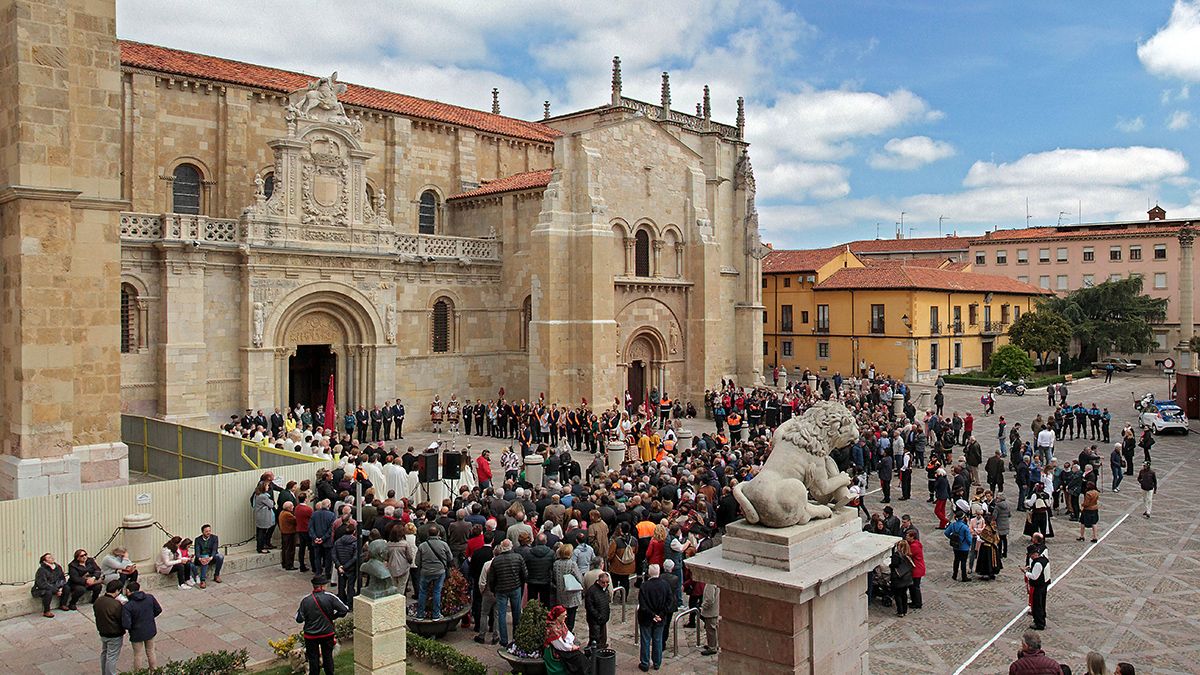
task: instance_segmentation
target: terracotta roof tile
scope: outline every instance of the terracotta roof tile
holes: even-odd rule
[[[953,262],[948,258],[937,256],[929,256],[925,257],[921,257],[897,259],[891,258],[876,258],[866,257],[861,260],[866,267],[899,267],[906,266],[939,268],[943,268]]]
[[[476,197],[512,191],[539,188],[544,188],[548,185],[552,172],[551,168],[521,173],[491,181],[477,188],[448,197],[447,201]]]
[[[841,269],[814,287],[818,290],[866,289],[914,289],[968,292],[996,292],[1033,295],[1046,295],[1052,292],[1007,277],[924,267],[902,266],[898,267],[874,267]]]
[[[1143,221],[1143,225],[1129,224],[1113,224],[1109,227],[1093,225],[1077,225],[1057,227],[1037,227],[992,231],[976,239],[975,244],[987,244],[1011,241],[1050,240],[1096,238],[1135,236],[1175,235],[1185,221],[1178,221],[1171,224],[1150,224]]]
[[[852,241],[847,244],[853,252],[857,254],[914,252],[959,251],[966,251],[968,247],[974,238],[970,237],[944,236],[946,237],[932,237],[901,239],[880,239]]]
[[[762,273],[786,273],[815,271],[820,267],[826,264],[845,249],[840,246],[821,249],[783,250],[771,250],[762,261]]]
[[[122,66],[131,67],[282,92],[290,92],[305,86],[313,80],[313,76],[300,73],[136,42],[120,40]],[[347,104],[475,129],[481,131],[549,144],[561,133],[545,125],[359,85],[347,83],[348,89],[339,99]]]

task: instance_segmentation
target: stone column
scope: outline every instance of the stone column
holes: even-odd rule
[[[406,599],[404,595],[397,594],[375,599],[361,594],[355,598],[353,614],[354,620],[354,649],[355,675],[402,675],[406,674]]]
[[[618,440],[607,441],[606,447],[607,455],[607,463],[609,471],[620,469],[621,465],[624,460],[627,446],[625,442]]]
[[[840,508],[831,519],[812,521],[806,525],[775,529],[747,524],[743,519],[728,526],[722,545],[699,554],[687,562],[697,580],[716,584],[721,590],[719,606],[721,651],[718,661],[718,672],[770,675],[785,673],[818,675],[868,673],[867,653],[869,633],[867,622],[866,573],[887,555],[895,539],[861,532],[861,522],[854,509]]]
[[[1195,332],[1194,323],[1194,245],[1195,231],[1188,222],[1179,232],[1178,237],[1180,248],[1180,291],[1179,295],[1180,339],[1177,349],[1179,357],[1177,366],[1182,370],[1197,372],[1199,365],[1196,361],[1196,355],[1191,351],[1190,341]]]
[[[535,454],[524,457],[524,462],[525,480],[537,488],[543,485],[543,461],[540,455]]]

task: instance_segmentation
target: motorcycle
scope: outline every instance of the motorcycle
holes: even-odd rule
[[[1144,412],[1155,404],[1155,395],[1151,392],[1143,395],[1140,400],[1135,401],[1135,408],[1139,413]]]
[[[1007,394],[1011,395],[1024,396],[1027,390],[1025,382],[1022,377],[1015,383],[1006,378],[999,383],[995,390],[997,394],[1003,395]]]

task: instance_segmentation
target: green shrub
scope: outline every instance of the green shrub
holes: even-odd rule
[[[352,639],[355,627],[353,613],[344,617],[339,618],[334,621],[334,629],[335,639],[340,642],[344,642]]]
[[[993,354],[989,368],[989,373],[996,378],[1005,377],[1015,379],[1030,376],[1033,372],[1033,362],[1025,351],[1015,345],[1007,344],[1002,346]]]
[[[544,605],[536,600],[531,600],[523,609],[521,618],[515,630],[514,641],[514,646],[510,651],[519,656],[530,658],[540,656],[545,643],[545,636],[547,611]]]
[[[447,644],[409,632],[407,636],[407,652],[410,659],[415,658],[449,672],[458,675],[487,675],[488,671],[487,666],[477,659],[459,652]]]
[[[223,650],[215,652],[207,652],[185,661],[170,661],[166,664],[152,669],[140,669],[123,673],[123,675],[229,675],[245,672],[249,657],[247,650],[244,649],[232,652]]]

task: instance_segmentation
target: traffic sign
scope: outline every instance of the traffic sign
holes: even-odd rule
[[[1163,372],[1165,376],[1170,376],[1175,374],[1175,370],[1170,368],[1165,368]]]
[[[1175,362],[1172,358],[1168,357],[1168,358],[1163,359],[1162,364],[1164,370],[1173,370],[1175,366]]]

